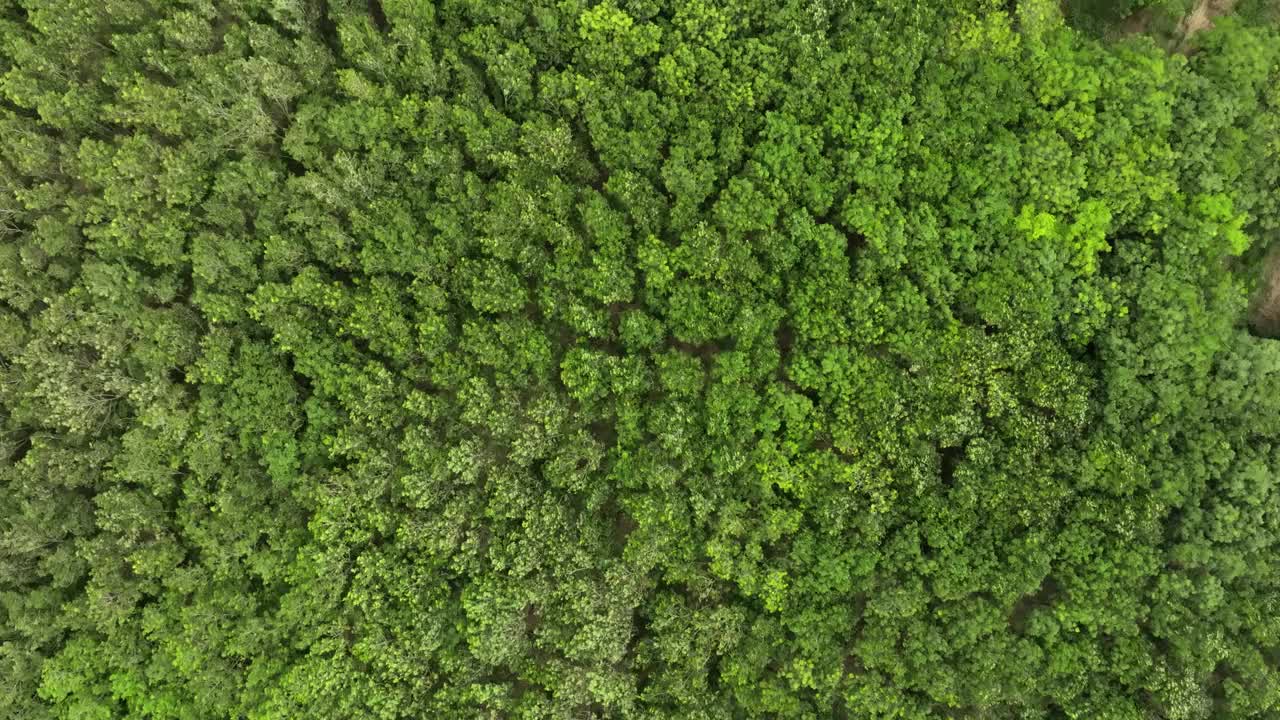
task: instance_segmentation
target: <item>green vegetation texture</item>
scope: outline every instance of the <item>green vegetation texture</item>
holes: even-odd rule
[[[1082,29],[1051,0],[0,0],[0,719],[576,719],[937,718],[1159,720],[1280,717],[1280,342],[1251,335],[1245,319],[1264,253],[1280,225],[1280,31],[1263,8],[1221,17],[1178,53],[1147,36]],[[1185,10],[1193,3],[1128,1],[1125,7]]]

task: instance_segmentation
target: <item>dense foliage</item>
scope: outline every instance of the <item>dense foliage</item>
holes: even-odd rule
[[[1280,717],[1280,343],[1251,335],[1244,318],[1261,256],[1280,226],[1280,35],[1263,10],[1221,19],[1184,55],[1143,36],[1103,39],[1067,24],[1055,0],[534,0],[0,0],[0,718],[1145,718]]]

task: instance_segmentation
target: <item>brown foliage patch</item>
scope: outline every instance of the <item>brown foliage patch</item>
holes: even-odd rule
[[[1276,246],[1269,253],[1263,264],[1263,276],[1261,286],[1252,300],[1249,315],[1249,324],[1254,333],[1264,337],[1280,338],[1280,246]]]

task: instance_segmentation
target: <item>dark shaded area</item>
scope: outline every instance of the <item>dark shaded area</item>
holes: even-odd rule
[[[942,483],[945,487],[950,487],[954,485],[954,477],[955,471],[964,458],[966,453],[966,448],[963,446],[951,446],[939,448],[940,466],[940,476]]]
[[[389,25],[382,4],[381,0],[368,0],[368,9],[371,20],[379,32],[385,33],[389,30]]]
[[[1038,609],[1051,606],[1061,593],[1061,588],[1054,577],[1048,576],[1043,581],[1041,586],[1035,593],[1023,597],[1015,603],[1009,615],[1008,623],[1013,632],[1024,633],[1031,614]]]

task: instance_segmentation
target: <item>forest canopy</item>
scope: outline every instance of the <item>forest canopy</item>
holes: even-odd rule
[[[0,718],[11,720],[398,718],[578,719],[933,718],[1168,720],[1280,717],[1280,345],[1264,322],[1280,224],[1280,12],[1265,0],[234,0],[0,0]]]

